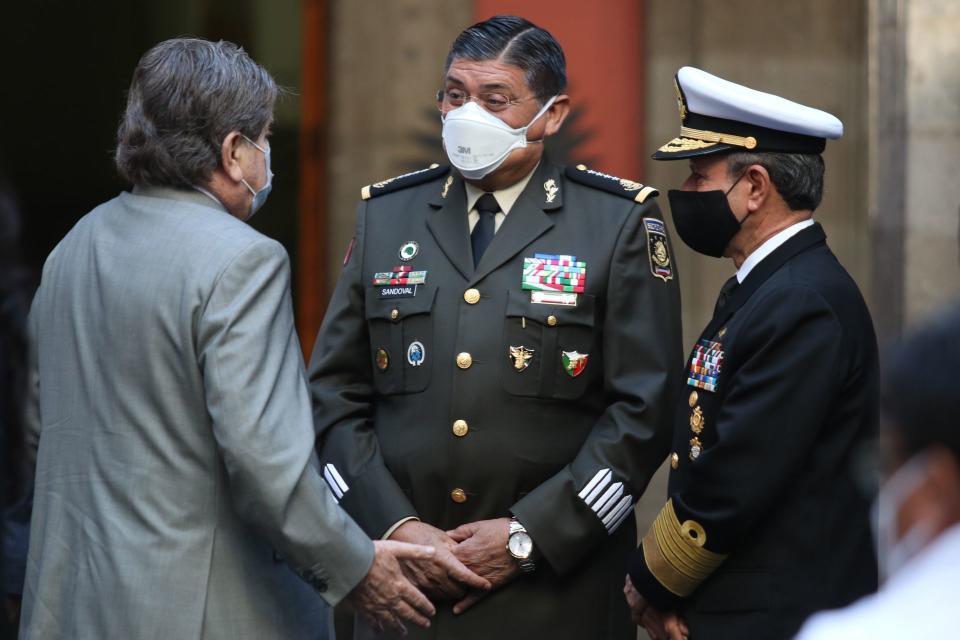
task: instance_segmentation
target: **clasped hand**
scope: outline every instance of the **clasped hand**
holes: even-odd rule
[[[422,563],[404,567],[408,577],[433,599],[456,600],[453,610],[454,614],[461,614],[479,601],[491,591],[503,586],[519,574],[519,564],[506,550],[509,527],[509,518],[501,518],[464,524],[453,530],[445,532],[425,523],[412,521],[403,524],[392,534],[391,539],[433,546],[437,549],[437,561],[434,565],[425,567]],[[448,571],[448,567],[457,567],[457,573]]]
[[[628,574],[625,579],[624,594],[628,604],[633,622],[639,626],[643,626],[651,640],[687,640],[689,633],[687,626],[674,611],[663,613],[651,607],[644,597],[637,590]]]

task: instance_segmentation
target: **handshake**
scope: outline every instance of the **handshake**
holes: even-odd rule
[[[452,611],[458,615],[483,598],[487,593],[504,585],[520,573],[519,565],[506,551],[509,523],[507,518],[465,524],[448,533],[422,522],[412,520],[402,524],[387,541],[375,541],[375,555],[373,565],[367,574],[348,596],[348,600],[377,632],[388,630],[406,635],[405,621],[427,628],[436,610],[431,600],[456,601]]]

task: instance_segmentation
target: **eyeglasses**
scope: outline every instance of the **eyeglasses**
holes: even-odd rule
[[[524,101],[535,98],[535,96],[515,99],[503,94],[494,92],[486,92],[473,96],[460,89],[437,90],[436,98],[442,111],[445,106],[456,108],[463,106],[467,102],[473,100],[491,112],[501,112]]]

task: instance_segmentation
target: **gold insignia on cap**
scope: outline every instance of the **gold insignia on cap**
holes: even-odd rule
[[[708,537],[705,528],[698,522],[691,520],[679,523],[671,498],[666,504],[644,536],[642,544],[644,559],[649,570],[662,586],[677,596],[685,597],[689,595],[718,568],[727,556],[707,550],[706,546]]]
[[[668,153],[679,152],[708,148],[716,145],[716,142],[708,142],[696,139],[680,137],[672,140],[660,147],[659,151]]]
[[[683,96],[682,92],[675,77],[674,81],[675,93],[676,93],[679,112],[681,120],[685,120],[687,115],[687,110]]]
[[[544,189],[546,193],[546,203],[553,203],[559,190],[554,179],[548,179],[544,184]]]
[[[758,144],[756,139],[752,136],[743,137],[738,135],[695,129],[681,126],[681,136],[687,138],[693,138],[702,141],[727,144],[744,147],[748,149],[754,149]]]
[[[447,196],[449,189],[453,182],[453,176],[449,175],[444,185],[441,193],[441,197],[445,199]]]

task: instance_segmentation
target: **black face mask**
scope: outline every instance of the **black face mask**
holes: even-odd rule
[[[668,194],[673,219],[678,235],[693,250],[712,257],[721,257],[731,240],[740,229],[741,224],[730,208],[727,195],[739,181],[739,177],[727,192],[716,190],[706,192],[670,190]]]

